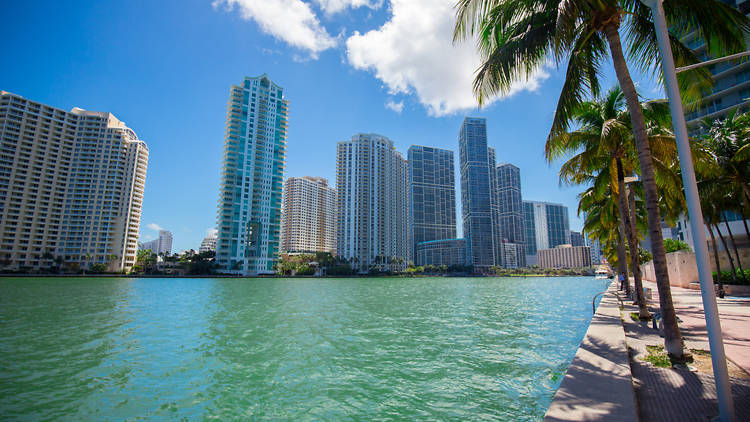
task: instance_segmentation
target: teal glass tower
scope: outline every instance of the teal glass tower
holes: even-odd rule
[[[283,89],[271,81],[267,74],[256,77],[246,77],[241,85],[232,85],[228,106],[225,133],[223,161],[217,219],[218,234],[216,259],[223,272],[244,275],[270,274],[274,272],[274,264],[278,261],[281,215],[281,200],[288,119],[288,102],[283,95]]]

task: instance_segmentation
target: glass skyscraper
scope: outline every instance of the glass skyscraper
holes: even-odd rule
[[[424,265],[415,254],[416,246],[420,242],[437,240],[452,239],[456,238],[456,206],[454,172],[454,156],[453,151],[423,146],[411,146],[408,151],[409,179],[410,245],[411,250],[410,255],[417,265]]]
[[[288,118],[288,102],[283,96],[283,90],[264,74],[258,77],[246,77],[241,85],[232,85],[228,105],[219,204],[217,220],[218,234],[216,261],[225,272],[247,275],[252,275],[273,273],[274,264],[278,261],[283,173],[284,169]]]
[[[568,209],[565,205],[551,203],[531,201],[523,201],[524,230],[526,246],[527,264],[532,265],[536,264],[536,257],[538,250],[555,248],[560,245],[570,244],[570,237],[568,213]]]
[[[476,271],[485,271],[494,265],[501,265],[500,243],[495,170],[495,157],[494,150],[490,150],[487,146],[487,140],[486,119],[467,117],[462,124],[459,134],[459,146],[462,210],[463,228],[470,260],[469,265],[473,265]]]
[[[523,220],[521,205],[522,204],[520,170],[517,166],[507,163],[501,163],[496,168],[497,188],[499,205],[501,237],[505,251],[505,256],[510,259],[504,259],[505,267],[525,266],[525,254]]]

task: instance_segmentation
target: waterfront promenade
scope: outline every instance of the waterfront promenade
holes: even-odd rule
[[[719,311],[723,338],[727,357],[746,372],[750,373],[750,297],[741,297],[727,296],[723,298],[716,298]],[[672,296],[676,312],[681,321],[680,325],[687,347],[695,349],[708,350],[707,334],[700,290],[688,289],[672,286]],[[651,288],[654,295],[650,304],[658,308],[658,290],[655,283],[644,281],[644,287]]]
[[[695,361],[687,366],[671,368],[656,367],[642,360],[647,355],[646,345],[663,345],[663,339],[652,327],[651,322],[634,322],[628,314],[638,311],[636,307],[628,304],[623,311],[625,329],[630,355],[631,368],[640,420],[646,422],[651,421],[676,422],[709,420],[718,415],[717,398],[710,360],[705,321],[700,291],[672,286],[672,296],[686,348],[692,351]],[[728,365],[737,421],[750,420],[750,377],[747,372],[750,362],[750,298],[728,297],[717,299],[726,354],[729,360]],[[651,312],[658,312],[659,295],[655,283],[644,282],[644,287],[652,289],[652,299],[648,301]]]
[[[644,360],[648,352],[646,346],[663,346],[663,339],[649,322],[633,321],[630,314],[638,310],[628,300],[620,311],[615,294],[616,288],[613,284],[597,309],[588,331],[545,416],[545,421],[569,421],[578,420],[597,421],[630,420],[669,422],[706,421],[718,415],[716,392],[711,366],[700,291],[672,287],[672,295],[686,347],[694,352],[695,362],[687,366],[668,368],[656,367]],[[750,298],[728,297],[718,300],[724,342],[729,361],[730,376],[735,405],[736,421],[750,420],[750,377],[748,373],[750,350]],[[645,282],[644,286],[652,289],[652,298],[648,301],[651,313],[658,312],[658,292],[654,283]]]

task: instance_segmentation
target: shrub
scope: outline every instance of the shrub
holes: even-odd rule
[[[347,263],[343,265],[339,265],[327,268],[327,275],[336,276],[347,276],[356,274],[356,270],[352,269]]]
[[[744,271],[744,278],[742,272],[738,269],[736,269],[736,276],[738,285],[750,285],[750,269]],[[723,284],[734,284],[732,277],[731,271],[721,271],[721,280]],[[713,272],[713,279],[715,283],[718,283],[717,274],[716,272]]]
[[[90,272],[95,273],[102,273],[106,272],[106,265],[105,265],[101,263],[96,263],[92,265],[90,269]]]
[[[643,248],[639,248],[639,259],[640,263],[645,263],[650,262],[653,258],[652,254],[647,250]]]
[[[664,239],[664,246],[667,254],[668,253],[674,252],[682,250],[690,250],[688,244],[682,241],[677,240],[673,239]]]
[[[302,264],[297,267],[296,271],[296,275],[314,275],[315,273],[315,269],[311,267],[306,264]]]

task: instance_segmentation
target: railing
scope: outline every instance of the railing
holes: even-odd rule
[[[596,294],[592,300],[592,313],[596,313],[596,304],[595,302],[597,297],[604,294],[608,292],[608,290],[606,290]],[[615,296],[619,302],[621,306],[625,306],[623,301],[617,292],[614,292]]]

